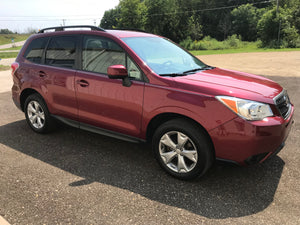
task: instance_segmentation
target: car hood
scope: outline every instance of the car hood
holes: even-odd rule
[[[187,90],[205,93],[212,95],[224,95],[259,101],[271,103],[273,102],[273,98],[279,94],[283,89],[280,85],[275,82],[263,77],[251,74],[236,71],[217,68],[203,71],[197,73],[185,76],[175,77],[174,80],[179,88],[183,88]]]

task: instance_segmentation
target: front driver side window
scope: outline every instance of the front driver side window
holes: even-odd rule
[[[140,70],[129,56],[125,52],[120,46],[113,41],[103,37],[95,36],[85,36],[83,40],[82,63],[82,69],[86,71],[94,72],[103,74],[107,74],[107,68],[112,65],[124,65],[127,69],[129,78],[137,80],[142,80],[142,74]]]

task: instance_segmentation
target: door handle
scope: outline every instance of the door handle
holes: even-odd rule
[[[85,80],[78,80],[75,82],[81,86],[81,87],[85,87],[89,86],[89,83]]]
[[[46,73],[43,71],[39,71],[39,76],[42,78],[46,76]]]

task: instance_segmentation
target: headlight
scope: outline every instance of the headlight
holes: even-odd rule
[[[273,112],[268,104],[261,103],[259,102],[242,99],[226,96],[216,96],[217,99],[234,112],[241,117],[247,120],[262,120],[267,117],[273,116]]]

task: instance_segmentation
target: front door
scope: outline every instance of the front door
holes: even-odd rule
[[[76,96],[77,98],[80,122],[132,136],[139,137],[141,125],[144,84],[141,71],[120,46],[110,39],[98,36],[84,36],[82,50],[82,71],[77,71],[75,79]],[[129,87],[122,86],[122,80],[117,80],[109,79],[107,75],[107,68],[112,65],[125,65],[133,84]]]

